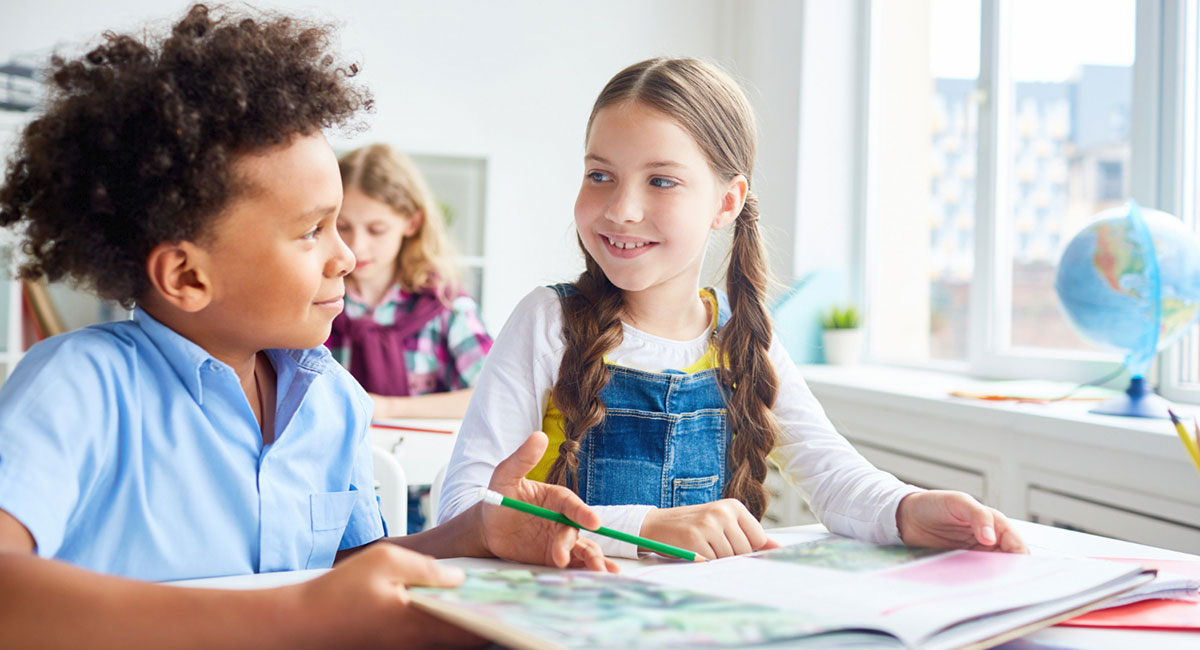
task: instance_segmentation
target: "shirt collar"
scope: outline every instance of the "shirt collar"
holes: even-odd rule
[[[230,368],[227,364],[217,359],[200,346],[154,318],[138,306],[134,311],[133,319],[167,361],[197,403],[203,403],[201,372],[206,369]],[[286,358],[299,367],[317,374],[322,374],[337,365],[325,345],[310,349],[284,349],[267,351],[277,366],[277,372],[283,370],[277,365]]]

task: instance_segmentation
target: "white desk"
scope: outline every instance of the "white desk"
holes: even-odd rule
[[[431,485],[440,469],[448,463],[462,422],[456,419],[414,419],[383,420],[388,424],[421,429],[448,431],[453,433],[435,433],[395,429],[372,426],[370,432],[373,445],[392,452],[402,464],[409,485]]]
[[[998,647],[1008,650],[1053,650],[1080,649],[1122,650],[1152,648],[1156,650],[1194,650],[1200,646],[1200,632],[1191,632],[1063,627],[1050,627]],[[1076,556],[1147,558],[1198,561],[1200,556],[1187,554],[1024,522],[1016,520],[1016,525],[1034,554]],[[184,586],[242,589],[265,588],[306,581],[324,572],[309,571],[239,576],[174,582],[170,584]],[[778,541],[787,544],[824,530],[820,525],[808,525],[771,530],[770,534]],[[624,573],[634,574],[657,561],[652,556],[641,560],[617,560]],[[443,560],[462,567],[495,568],[500,561],[466,558]]]

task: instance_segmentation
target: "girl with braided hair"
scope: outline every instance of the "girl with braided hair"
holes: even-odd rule
[[[871,466],[831,425],[772,330],[764,302],[767,280],[756,198],[750,190],[756,141],[753,113],[739,86],[715,66],[693,59],[654,59],[631,65],[611,79],[594,104],[587,128],[584,176],[575,207],[575,220],[587,267],[574,283],[533,290],[522,302],[498,337],[477,385],[449,466],[438,516],[444,521],[472,505],[498,462],[534,429],[544,429],[551,441],[546,453],[528,477],[570,487],[601,514],[607,526],[690,549],[711,559],[773,547],[759,522],[768,503],[763,483],[770,458],[807,497],[823,523],[834,532],[876,542],[1021,551],[1025,547],[1002,515],[960,492],[921,490]],[[700,287],[699,277],[710,232],[734,228],[724,292]],[[609,556],[636,556],[632,545],[596,537]]]

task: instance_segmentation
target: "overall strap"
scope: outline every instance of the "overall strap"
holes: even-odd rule
[[[578,292],[578,290],[573,283],[559,283],[552,285],[548,285],[548,287],[554,290],[559,297],[560,302],[565,300],[568,297]]]

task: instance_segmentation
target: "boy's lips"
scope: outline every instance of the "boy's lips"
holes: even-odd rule
[[[317,301],[313,304],[324,307],[336,308],[340,310],[344,305],[344,295],[339,295],[329,299]]]

